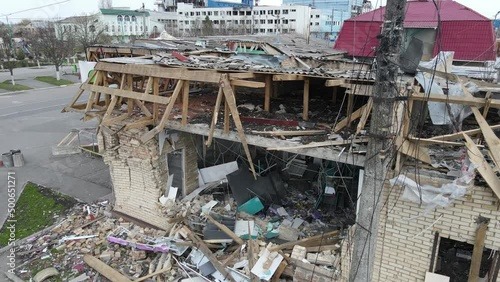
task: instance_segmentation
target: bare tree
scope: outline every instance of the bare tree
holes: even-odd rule
[[[105,33],[106,28],[99,20],[98,14],[92,15],[83,14],[85,15],[79,16],[74,18],[74,23],[75,31],[73,32],[78,48],[86,54],[87,48],[93,45],[98,44],[105,44],[111,42],[111,38]]]
[[[104,9],[111,9],[113,7],[112,0],[99,0],[99,8]]]
[[[15,82],[13,70],[16,66],[16,61],[14,57],[15,53],[15,49],[14,44],[12,40],[12,32],[9,27],[5,25],[0,25],[0,57],[1,65],[2,69],[7,68],[10,72],[12,85],[15,85]]]
[[[60,80],[60,69],[66,58],[73,54],[75,45],[75,40],[71,31],[67,30],[61,26],[50,22],[46,22],[43,27],[37,28],[32,37],[32,47],[39,52],[49,61],[55,65],[57,80]]]

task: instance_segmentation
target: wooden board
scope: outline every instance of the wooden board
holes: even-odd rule
[[[85,90],[94,91],[118,96],[131,99],[135,99],[155,103],[168,104],[171,98],[166,97],[153,95],[144,93],[136,92],[129,90],[117,89],[100,86],[86,84],[82,84],[81,88]]]
[[[106,264],[97,258],[93,256],[89,255],[84,255],[84,260],[88,265],[108,279],[115,282],[131,282],[131,280],[130,280],[119,272]]]

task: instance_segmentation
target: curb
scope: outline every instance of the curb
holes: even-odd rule
[[[67,85],[55,86],[54,86],[42,88],[37,88],[26,90],[15,91],[0,93],[0,96],[3,96],[15,94],[21,94],[26,92],[37,91],[54,89],[66,87],[71,86],[77,85],[75,86],[82,84],[79,82],[77,83]]]

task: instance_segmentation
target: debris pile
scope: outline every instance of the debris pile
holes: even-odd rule
[[[307,215],[307,197],[298,198],[300,193],[291,196],[287,203],[302,204],[303,211],[294,211],[292,204],[282,205],[273,204],[265,207],[259,196],[251,196],[248,201],[242,193],[234,198],[227,194],[217,193],[218,189],[229,185],[220,180],[206,185],[182,199],[168,198],[161,204],[168,220],[174,225],[171,230],[165,231],[127,220],[112,211],[112,205],[107,202],[100,202],[92,204],[78,204],[56,225],[38,235],[20,241],[17,245],[18,265],[15,269],[15,275],[24,280],[36,278],[38,282],[53,276],[64,281],[256,281],[300,281],[314,279],[318,281],[334,281],[340,278],[341,248],[342,231],[327,218],[311,214]],[[228,175],[229,182],[233,181]]]

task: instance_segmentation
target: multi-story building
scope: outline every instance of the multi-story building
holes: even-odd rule
[[[148,36],[155,31],[151,26],[150,13],[149,11],[133,10],[123,8],[119,9],[100,9],[100,22],[103,26],[106,34],[112,37],[114,41],[121,42],[128,42],[136,38]]]
[[[177,36],[200,35],[225,34],[261,34],[290,33],[307,34],[310,30],[308,25],[315,26],[320,22],[311,17],[312,7],[297,5],[289,6],[260,6],[236,8],[237,7],[211,7],[199,8],[190,3],[178,3],[174,19],[174,14],[169,12],[154,14],[155,22],[164,25],[158,30],[166,30],[170,33]],[[210,27],[210,31],[206,30],[208,24]]]
[[[371,7],[370,2],[366,0],[283,0],[283,4],[288,5],[305,5],[313,8],[312,18],[311,35],[320,38],[335,40],[344,20],[360,14],[369,7]],[[318,25],[316,25],[316,21],[320,21]]]

